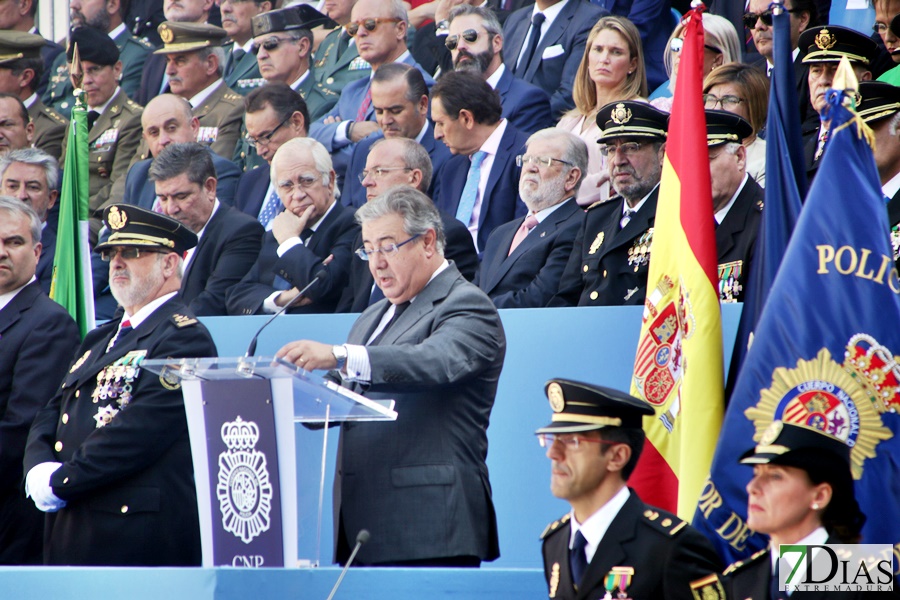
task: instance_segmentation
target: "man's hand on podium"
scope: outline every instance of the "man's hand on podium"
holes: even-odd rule
[[[307,340],[301,340],[287,343],[277,352],[276,357],[286,360],[308,371],[319,369],[331,370],[337,367],[337,360],[333,353],[333,345]]]

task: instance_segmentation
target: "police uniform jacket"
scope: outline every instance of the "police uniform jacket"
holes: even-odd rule
[[[226,57],[226,66],[224,78],[225,84],[234,91],[243,96],[247,95],[255,89],[265,84],[258,67],[257,58],[252,52],[246,52],[232,67],[234,42],[229,42],[223,46]]]
[[[549,587],[549,597],[567,600],[599,600],[606,594],[604,579],[614,566],[626,566],[635,569],[630,584],[626,590],[628,597],[637,600],[661,599],[670,600],[693,600],[690,582],[710,574],[718,572],[721,562],[709,540],[675,515],[643,503],[632,489],[630,496],[610,525],[600,542],[576,590],[571,574],[569,559],[570,521],[568,515],[548,526],[542,535],[544,571]]]
[[[560,289],[549,305],[556,306],[642,305],[645,299],[653,233],[659,189],[658,185],[624,228],[619,228],[623,214],[623,198],[619,196],[589,207],[560,282]]]
[[[337,48],[340,36],[344,29],[340,27],[328,34],[319,46],[315,53],[315,60],[314,64],[317,83],[320,83],[335,93],[340,94],[346,84],[358,79],[367,78],[371,75],[371,68],[367,61],[360,57],[355,43],[351,43],[341,54]]]
[[[261,246],[264,230],[259,221],[225,204],[221,204],[206,225],[184,273],[180,292],[183,300],[195,315],[202,316],[226,316],[226,292],[246,275],[257,259]]]
[[[227,86],[223,80],[213,91],[200,105],[193,108],[193,115],[198,118],[201,129],[197,141],[209,145],[213,152],[224,157],[233,156],[238,140],[243,120],[243,97],[236,93]]]
[[[744,288],[749,280],[748,274],[752,264],[764,200],[764,191],[751,176],[747,180],[722,222],[716,229],[716,242],[718,255],[719,289],[721,301],[743,301]]]
[[[476,283],[492,300],[498,308],[536,308],[545,306],[559,288],[559,282],[572,250],[574,240],[584,219],[584,211],[571,197],[535,227],[510,255],[509,250],[513,240],[525,218],[520,218],[500,226],[489,237]]]
[[[333,313],[347,282],[350,269],[350,261],[355,257],[353,243],[361,229],[353,217],[353,211],[344,207],[335,201],[333,208],[322,220],[305,245],[301,243],[294,246],[279,258],[277,253],[278,243],[271,231],[265,234],[259,257],[245,277],[228,292],[227,306],[229,315],[263,314],[263,302],[277,290],[295,287],[299,290],[306,286],[323,267],[321,262],[331,254],[335,257],[325,269],[327,276],[315,284],[305,295],[314,301],[306,306],[291,308],[290,313]]]
[[[122,408],[117,399],[97,397],[99,375],[113,373],[109,367],[118,361],[145,354],[146,358],[213,357],[218,353],[209,333],[175,296],[156,309],[141,325],[120,339],[108,353],[105,348],[118,329],[119,319],[111,321],[88,333],[57,393],[36,417],[26,445],[25,471],[43,462],[62,462],[62,466],[49,479],[54,494],[68,504],[59,511],[47,514],[44,552],[45,564],[157,566],[191,566],[200,564],[200,535],[190,447],[181,388],[142,368],[133,378],[130,401]],[[103,408],[120,410],[105,426],[98,427]]]
[[[139,89],[145,61],[153,48],[151,44],[145,40],[134,37],[126,28],[116,37],[112,38],[119,50],[122,64],[122,74],[119,84],[122,89],[129,98],[135,97]],[[69,75],[66,53],[62,52],[57,56],[51,68],[50,84],[42,97],[43,102],[69,119],[74,102],[73,89]]]
[[[76,325],[66,310],[46,296],[38,282],[31,282],[21,289],[11,301],[0,310],[0,438],[0,555],[0,564],[40,564],[43,523],[43,515],[24,494],[22,465],[27,436],[34,417],[55,393],[78,347],[80,336]]]
[[[49,84],[51,74],[55,60],[59,54],[64,53],[64,48],[52,40],[45,38],[44,44],[41,48],[40,52],[43,63],[43,72],[40,80],[38,86],[35,91],[40,97],[44,94]],[[35,34],[41,35],[39,30],[35,29]]]
[[[105,206],[110,203],[111,187],[116,180],[126,175],[129,166],[136,153],[142,137],[141,115],[142,107],[127,97],[123,90],[119,90],[104,111],[97,119],[88,133],[89,155],[89,206],[93,218],[92,231],[99,231],[99,219]],[[64,156],[68,140],[64,140],[63,151]]]
[[[49,154],[58,160],[61,158],[63,141],[67,133],[68,120],[56,111],[44,105],[38,97],[28,110],[29,117],[34,125],[34,133],[33,146]]]

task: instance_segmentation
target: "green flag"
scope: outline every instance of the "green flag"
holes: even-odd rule
[[[66,308],[78,325],[82,338],[94,327],[94,313],[89,240],[89,157],[87,119],[86,111],[81,102],[77,102],[72,112],[63,171],[56,249],[54,259],[50,297]]]

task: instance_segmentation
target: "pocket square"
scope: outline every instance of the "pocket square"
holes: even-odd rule
[[[565,51],[561,44],[555,44],[557,45],[550,46],[545,49],[542,54],[542,60],[550,59],[562,55]]]

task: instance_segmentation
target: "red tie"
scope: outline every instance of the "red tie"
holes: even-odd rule
[[[360,106],[357,116],[356,121],[361,122],[366,120],[367,111],[371,105],[372,98],[371,95],[371,83],[367,90],[366,95],[363,100]]]
[[[534,215],[528,215],[517,231],[512,241],[508,255],[511,255],[513,252],[521,243],[532,229],[538,225],[538,221]]]

